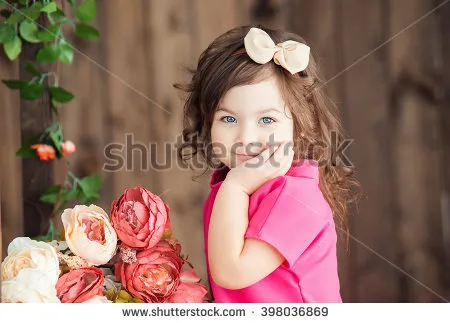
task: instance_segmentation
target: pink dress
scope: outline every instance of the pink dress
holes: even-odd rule
[[[336,243],[337,239],[335,227],[330,206],[324,198],[319,187],[319,172],[313,161],[305,160],[295,160],[286,175],[275,178],[267,182],[251,195],[249,201],[249,224],[245,237],[262,240],[272,245],[285,257],[285,262],[270,274],[258,282],[243,289],[233,290],[223,288],[215,283],[210,275],[207,250],[208,230],[213,204],[220,186],[225,178],[229,168],[214,171],[210,183],[211,191],[203,207],[205,246],[208,276],[215,301],[219,303],[267,303],[272,302],[283,303],[320,302],[318,303],[332,302],[336,303],[341,302],[340,289],[337,265]]]

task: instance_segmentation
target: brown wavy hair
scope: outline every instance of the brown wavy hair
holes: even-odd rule
[[[294,130],[294,158],[306,158],[316,160],[320,166],[320,189],[331,207],[335,221],[348,232],[347,218],[349,205],[356,200],[359,184],[355,178],[351,167],[337,163],[336,152],[329,148],[333,146],[338,147],[344,141],[344,135],[337,108],[327,97],[322,90],[323,82],[319,76],[318,66],[311,56],[307,69],[293,76],[286,70],[272,61],[265,64],[259,64],[250,59],[243,49],[243,39],[252,26],[241,26],[230,30],[216,38],[200,55],[196,70],[189,70],[192,76],[188,84],[174,84],[174,87],[187,93],[184,109],[184,115],[182,135],[182,142],[177,148],[178,159],[183,163],[195,171],[194,162],[200,160],[206,167],[202,175],[212,168],[217,168],[212,158],[211,141],[211,129],[216,109],[227,91],[236,86],[258,83],[270,77],[275,77],[281,93],[293,116]],[[267,32],[276,44],[288,40],[306,43],[301,37],[293,33],[279,30],[273,30],[260,25],[255,26]],[[244,54],[235,55],[240,52]]]

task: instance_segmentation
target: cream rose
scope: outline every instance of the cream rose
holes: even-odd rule
[[[1,302],[8,303],[61,303],[56,294],[56,289],[54,283],[50,280],[49,280],[47,275],[39,270],[31,268],[25,268],[20,271],[14,279],[6,281],[2,281],[1,286]]]
[[[107,263],[115,253],[117,242],[117,235],[111,224],[109,217],[103,209],[92,204],[89,207],[84,205],[78,205],[71,209],[65,209],[61,217],[65,231],[65,239],[70,250],[76,255],[81,257],[91,264],[97,266]]]
[[[58,279],[60,272],[58,256],[54,247],[47,243],[33,240],[27,237],[17,237],[9,245],[7,251],[8,255],[1,264],[1,279],[5,281],[15,279],[21,271],[28,268],[39,270],[44,279],[54,285]]]

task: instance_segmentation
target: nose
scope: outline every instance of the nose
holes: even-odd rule
[[[237,149],[237,153],[242,154],[258,154],[261,149],[261,144],[259,138],[258,130],[250,125],[242,125],[239,130],[239,136],[238,140],[239,146]]]

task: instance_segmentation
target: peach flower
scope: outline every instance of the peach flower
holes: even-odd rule
[[[61,144],[62,154],[62,155],[67,156],[75,152],[76,148],[75,144],[72,141],[68,140]]]
[[[106,263],[112,258],[116,251],[117,241],[117,236],[115,231],[106,212],[100,207],[91,204],[89,207],[84,205],[78,205],[71,209],[66,209],[61,216],[65,232],[65,239],[70,250],[76,255],[84,259],[89,263],[95,265],[101,265]]]

